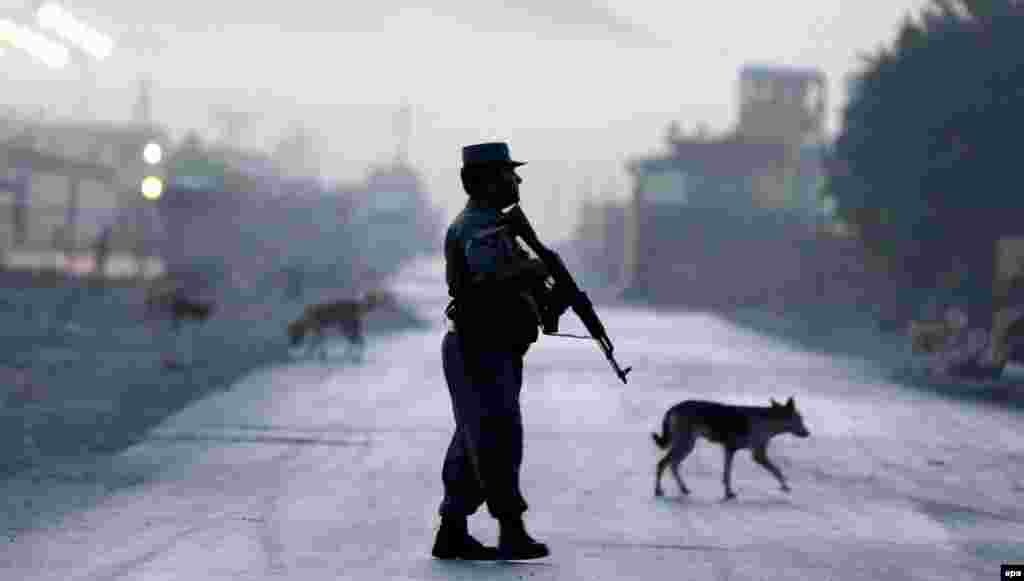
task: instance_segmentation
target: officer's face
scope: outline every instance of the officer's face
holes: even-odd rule
[[[523,180],[517,175],[514,167],[506,167],[498,170],[493,186],[492,193],[493,199],[499,207],[503,208],[516,203],[520,202],[519,185]]]

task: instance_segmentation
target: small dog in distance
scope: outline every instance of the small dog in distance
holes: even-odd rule
[[[386,293],[378,291],[369,293],[363,300],[340,300],[314,304],[306,306],[301,317],[291,322],[287,327],[290,346],[294,348],[300,345],[308,333],[313,336],[307,347],[307,354],[317,351],[321,360],[326,360],[325,334],[328,329],[336,327],[348,341],[349,345],[345,355],[352,355],[357,360],[361,360],[365,347],[365,340],[363,332],[363,320],[368,312],[392,301]]]

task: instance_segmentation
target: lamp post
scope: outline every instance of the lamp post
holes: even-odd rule
[[[145,168],[142,180],[139,185],[139,191],[146,202],[136,209],[138,218],[136,240],[136,274],[140,280],[148,277],[145,266],[145,257],[151,254],[153,236],[156,231],[153,221],[160,219],[155,206],[163,195],[165,189],[166,175],[164,164],[165,154],[163,146],[158,140],[154,139],[147,142],[140,153]]]

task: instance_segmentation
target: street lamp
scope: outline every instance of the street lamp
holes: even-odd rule
[[[162,168],[160,166],[163,159],[163,149],[161,145],[154,141],[150,141],[143,148],[142,153],[142,157],[147,166],[146,175],[142,181],[141,186],[141,193],[146,200],[154,201],[160,198],[164,189],[164,183],[163,178],[156,174],[161,173]]]
[[[158,164],[162,161],[163,153],[162,147],[158,143],[150,142],[143,148],[143,158],[146,163],[150,165],[154,165]]]
[[[162,179],[156,176],[147,176],[142,180],[141,187],[141,194],[147,199],[153,201],[157,200],[162,196],[164,185]]]

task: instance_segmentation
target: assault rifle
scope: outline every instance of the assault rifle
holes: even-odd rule
[[[616,374],[623,383],[627,383],[627,375],[633,367],[621,368],[613,355],[614,348],[601,321],[596,313],[593,305],[586,293],[580,289],[559,255],[540,242],[534,230],[519,205],[516,204],[503,211],[502,225],[508,227],[512,234],[519,237],[537,256],[547,269],[549,274],[555,280],[555,287],[561,295],[563,292],[568,305],[577,315],[588,331],[590,335],[598,344]],[[545,328],[545,334],[557,334],[557,325],[553,329]]]

